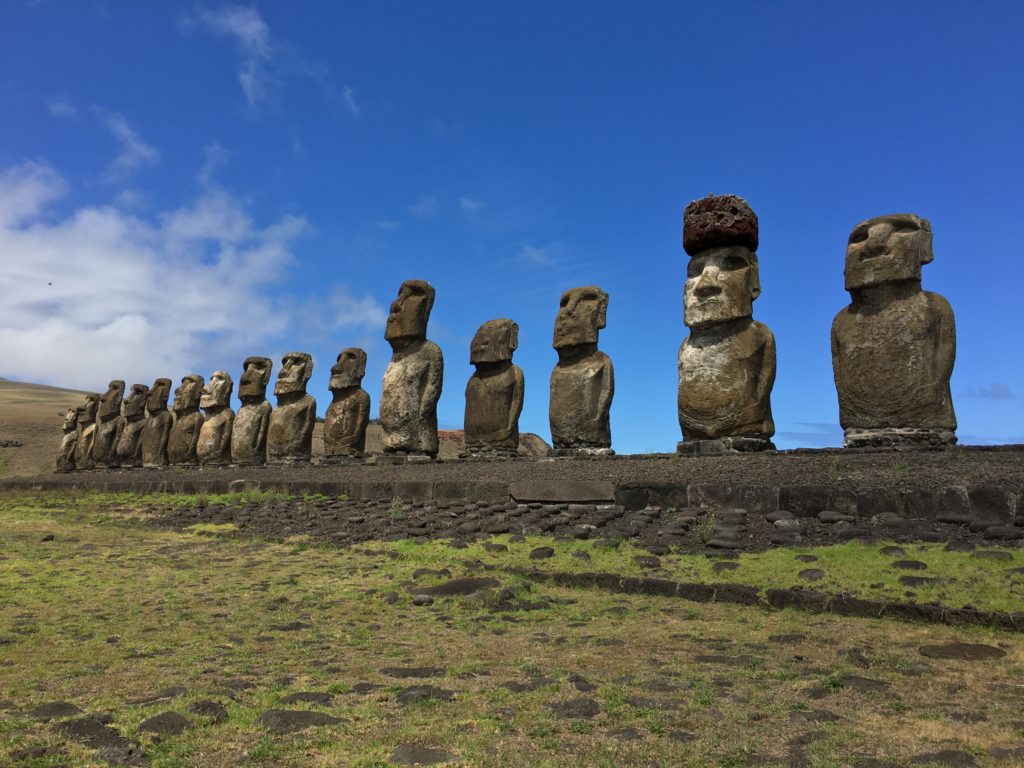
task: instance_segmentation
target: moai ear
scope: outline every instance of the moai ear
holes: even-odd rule
[[[518,323],[512,322],[510,328],[510,351],[515,351],[518,346],[518,334],[519,328]]]
[[[606,327],[606,317],[609,297],[606,292],[601,291],[598,296],[597,328],[602,329]]]
[[[756,300],[759,296],[761,292],[761,286],[759,276],[759,265],[757,259],[756,254],[751,254],[750,265],[750,278],[749,276],[750,285],[751,299]]]
[[[920,218],[921,232],[920,236],[924,239],[924,243],[923,252],[921,260],[921,264],[926,264],[931,262],[934,256],[933,252],[932,235],[931,225],[929,220]]]

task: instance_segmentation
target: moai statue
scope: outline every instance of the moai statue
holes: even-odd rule
[[[125,467],[142,467],[142,435],[146,424],[145,411],[146,402],[149,395],[149,387],[145,385],[136,383],[132,387],[128,397],[124,399],[115,452],[118,466]]]
[[[776,350],[774,336],[768,327],[752,319],[752,303],[760,294],[759,268],[756,253],[758,245],[758,219],[746,201],[733,195],[709,196],[686,205],[683,226],[683,247],[690,257],[684,291],[684,322],[691,332],[680,347],[678,358],[678,417],[683,437],[676,447],[679,453],[730,453],[740,451],[775,450],[771,439],[775,430],[769,399],[776,375]]]
[[[465,455],[472,457],[516,457],[519,443],[518,420],[522,410],[524,398],[524,377],[520,368],[512,363],[513,353],[518,344],[518,325],[510,319],[502,318],[485,322],[477,331],[471,343],[470,362],[477,369],[467,383],[464,424],[465,444]]]
[[[396,300],[391,304],[385,335],[393,350],[393,355],[384,375],[380,414],[385,454],[410,457],[415,460],[436,457],[438,450],[437,417],[437,403],[441,393],[443,378],[443,358],[440,348],[426,338],[427,324],[435,296],[434,288],[424,281],[410,280],[402,283]]]
[[[324,431],[325,461],[333,463],[362,457],[365,449],[366,430],[369,420],[370,399],[368,393],[360,387],[365,373],[367,355],[364,350],[357,348],[347,348],[338,355],[336,363],[332,366],[329,387],[333,395],[333,402],[328,406],[325,416]]]
[[[844,284],[853,301],[835,316],[831,334],[832,360],[846,447],[885,447],[950,445],[956,442],[956,419],[949,385],[955,358],[955,328],[953,311],[945,297],[921,289],[921,266],[933,260],[931,227],[929,221],[912,214],[895,214],[865,220],[854,228],[847,243]]]
[[[205,417],[199,432],[196,454],[199,461],[203,466],[226,465],[231,464],[231,441],[233,424],[235,417],[234,411],[230,408],[230,400],[233,389],[233,381],[226,371],[216,371],[202,390],[200,405],[205,413]]]
[[[272,362],[270,358],[256,356],[245,359],[238,394],[242,404],[235,417],[230,439],[232,463],[238,465],[263,465],[266,460],[266,443],[272,407],[265,397],[272,369]]]
[[[312,436],[316,418],[316,400],[306,392],[306,385],[313,372],[313,361],[310,354],[302,352],[292,352],[284,355],[275,386],[277,406],[270,415],[267,443],[267,463],[278,464],[309,463],[312,452]]]
[[[109,384],[108,389],[101,398],[97,414],[96,436],[93,449],[93,458],[96,465],[106,467],[113,467],[117,466],[116,446],[125,384],[124,380],[112,380]]]
[[[597,348],[599,330],[605,327],[608,302],[608,294],[594,285],[567,290],[562,296],[554,330],[553,346],[560,357],[552,373],[550,385],[549,418],[555,456],[590,455],[611,455],[610,407],[614,392],[614,372],[611,359]]]
[[[200,430],[205,419],[199,407],[202,393],[205,383],[204,378],[196,374],[189,374],[184,377],[175,392],[173,407],[174,417],[168,440],[168,460],[171,465],[195,465],[198,461],[196,451]]]
[[[172,382],[166,378],[157,378],[150,389],[146,402],[146,417],[142,435],[142,454],[143,466],[147,468],[165,467],[168,463],[168,441],[174,418],[167,408]]]
[[[70,408],[65,412],[62,428],[62,440],[56,459],[56,472],[69,472],[75,470],[75,453],[78,436],[78,408]]]
[[[93,469],[95,465],[93,453],[96,431],[96,416],[101,398],[100,394],[88,394],[78,410],[78,429],[75,453],[75,466],[77,470]]]

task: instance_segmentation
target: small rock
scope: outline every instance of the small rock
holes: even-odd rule
[[[429,685],[412,686],[399,691],[396,697],[397,701],[402,704],[412,704],[432,700],[449,701],[454,698],[456,692]]]
[[[412,604],[416,606],[431,606],[434,602],[434,597],[427,594],[415,594],[412,599]]]
[[[145,719],[139,724],[138,730],[157,734],[163,736],[173,736],[178,735],[191,728],[191,721],[174,711],[167,711]]]
[[[342,718],[334,717],[321,712],[311,711],[271,709],[259,716],[256,720],[257,724],[276,734],[286,734],[312,727],[339,724],[345,722]]]
[[[898,546],[887,546],[879,549],[879,554],[886,556],[893,556],[900,557],[906,554],[904,549]]]
[[[972,553],[972,557],[994,560],[1004,562],[1013,562],[1013,555],[1009,552],[1001,550],[978,550]]]
[[[712,570],[717,574],[726,571],[735,570],[739,568],[739,563],[732,561],[720,561],[714,563],[712,566]]]
[[[828,524],[832,524],[841,522],[852,523],[857,519],[853,516],[832,510],[822,510],[817,517],[820,522]]]
[[[588,719],[597,715],[600,711],[600,706],[595,700],[588,698],[579,698],[555,703],[547,705],[560,717],[567,718]]]
[[[916,560],[900,560],[893,562],[891,567],[904,570],[925,570],[928,566],[923,562]]]
[[[288,694],[280,699],[280,703],[285,704],[290,704],[307,703],[322,706],[327,706],[331,704],[335,695],[324,692],[315,692],[307,691]]]
[[[226,708],[218,702],[210,700],[200,700],[191,704],[186,708],[189,713],[211,718],[213,722],[218,724],[228,720],[228,712]]]
[[[928,645],[919,647],[918,652],[925,657],[938,659],[976,661],[1003,658],[1007,653],[1000,648],[990,645],[955,642],[942,645]]]
[[[39,705],[30,710],[26,714],[30,717],[45,722],[70,717],[81,713],[81,710],[74,704],[67,702],[58,701]]]
[[[821,569],[813,568],[811,569],[804,569],[797,574],[799,578],[809,581],[818,581],[825,577],[825,571]]]
[[[459,760],[457,756],[441,750],[407,744],[399,744],[389,758],[390,762],[401,765],[422,766],[453,762]]]
[[[799,554],[794,557],[795,561],[806,563],[815,562],[819,559],[817,556],[808,554]]]
[[[554,554],[554,549],[551,547],[539,547],[532,550],[529,554],[529,558],[534,560],[551,558]]]

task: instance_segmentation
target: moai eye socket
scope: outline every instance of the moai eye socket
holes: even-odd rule
[[[893,230],[896,233],[912,233],[920,230],[920,227],[914,221],[904,221],[898,223]]]
[[[747,264],[745,260],[738,256],[730,255],[725,258],[722,263],[722,269],[728,271],[733,271],[744,268]]]
[[[863,242],[867,240],[869,235],[869,231],[867,227],[857,227],[851,234],[849,240],[849,244],[855,244]]]
[[[701,275],[705,265],[703,259],[691,259],[687,268],[687,278],[695,278]]]

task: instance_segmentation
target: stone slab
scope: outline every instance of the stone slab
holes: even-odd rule
[[[616,489],[613,483],[604,481],[582,480],[543,479],[513,482],[508,489],[512,499],[518,502],[581,503],[614,502]]]

